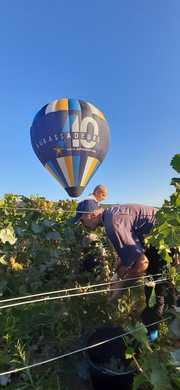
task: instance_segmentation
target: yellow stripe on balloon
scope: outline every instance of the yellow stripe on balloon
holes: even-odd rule
[[[65,188],[65,184],[64,183],[59,176],[57,176],[50,166],[49,166],[46,162],[45,167],[52,176],[64,187],[62,188]]]
[[[62,98],[64,99],[57,100],[56,104],[55,111],[63,111],[61,110],[65,111],[68,111],[68,99],[66,98]]]
[[[105,120],[104,114],[100,111],[99,110],[99,115],[100,119]]]
[[[69,176],[70,184],[71,187],[74,186],[74,180],[73,167],[72,156],[68,156],[64,157],[64,158],[67,170]]]
[[[64,157],[60,157],[56,159],[57,162],[61,170],[61,171],[63,174],[69,187],[73,186],[70,184],[73,182],[71,182],[69,174],[65,160],[65,158]]]
[[[83,176],[81,182],[80,186],[84,187],[91,176],[93,172],[99,163],[99,159],[98,161],[97,159],[92,157],[88,157],[85,167]]]

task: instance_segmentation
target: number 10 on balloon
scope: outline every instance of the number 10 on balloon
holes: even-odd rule
[[[95,119],[91,117],[84,117],[79,125],[79,117],[80,116],[76,115],[72,125],[72,147],[75,148],[79,148],[81,147],[86,149],[90,149],[94,148],[99,140],[99,130],[98,125]],[[88,130],[91,129],[91,132]]]

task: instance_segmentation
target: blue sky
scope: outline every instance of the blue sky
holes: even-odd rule
[[[84,1],[32,0],[28,2],[21,0],[12,1],[8,0],[1,3],[0,27],[0,96],[1,122],[0,126],[1,142],[0,164],[1,168],[1,196],[8,192],[27,195],[38,194],[54,200],[68,198],[67,194],[42,166],[33,152],[30,141],[30,128],[34,115],[45,104],[57,98],[66,97],[79,98],[93,103],[103,111],[109,123],[111,134],[111,142],[108,155],[84,192],[84,197],[99,183],[108,185],[109,191],[108,202],[127,203],[140,203],[159,205],[172,191],[169,182],[174,173],[169,164],[172,157],[180,148],[180,26],[180,2],[176,0],[138,0]]]

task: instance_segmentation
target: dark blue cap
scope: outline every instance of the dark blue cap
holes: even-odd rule
[[[76,215],[75,216],[71,221],[71,223],[78,223],[84,212],[91,212],[97,209],[98,209],[99,205],[98,204],[95,200],[87,199],[85,200],[80,202],[77,207],[76,211]]]

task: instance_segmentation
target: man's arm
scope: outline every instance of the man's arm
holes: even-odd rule
[[[122,288],[125,286],[124,282],[128,279],[139,277],[143,275],[147,269],[149,264],[149,262],[146,256],[142,253],[143,254],[140,254],[135,263],[133,266],[129,267],[124,266],[120,260],[117,270],[116,278],[117,284],[113,283],[111,287],[111,288],[116,290],[111,293],[111,294],[109,298],[109,303],[113,302],[114,300],[119,298],[118,297],[122,294],[117,290]],[[119,281],[122,280],[122,282]]]
[[[144,273],[147,269],[149,264],[149,262],[146,256],[145,256],[144,253],[140,254],[135,263],[132,267],[126,267],[120,263],[117,268],[117,271],[118,275],[121,279],[125,279],[133,277],[138,277],[144,274]]]

